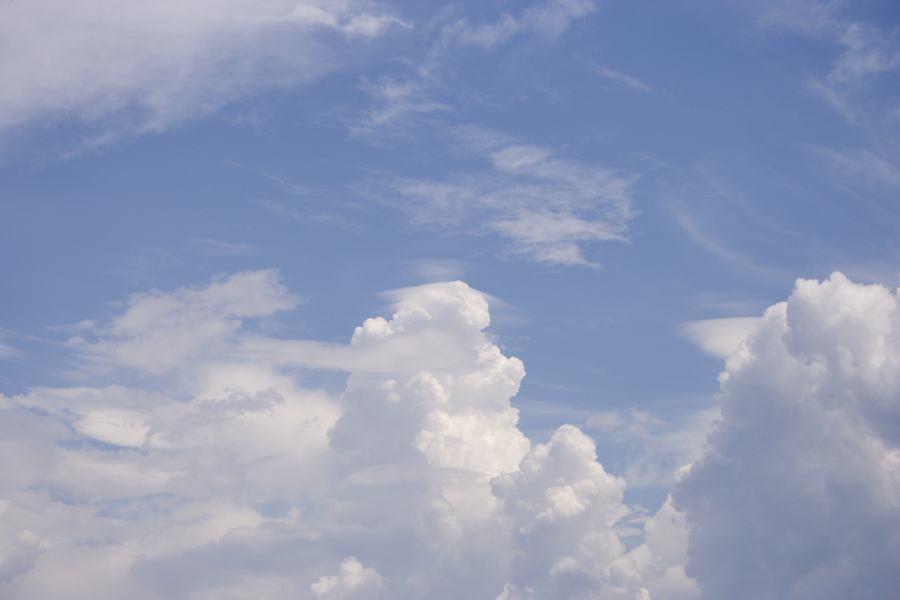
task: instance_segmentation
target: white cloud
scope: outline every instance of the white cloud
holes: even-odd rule
[[[721,380],[722,421],[709,438],[710,448],[675,488],[675,506],[684,512],[690,529],[687,572],[699,581],[705,598],[743,597],[751,590],[754,597],[805,599],[857,597],[876,598],[890,597],[897,586],[896,566],[900,560],[900,443],[897,426],[900,421],[900,329],[898,325],[898,297],[884,286],[855,284],[836,272],[826,281],[799,280],[788,301],[771,306],[745,345],[728,359]]]
[[[705,353],[718,358],[726,358],[736,351],[742,343],[762,320],[758,317],[726,317],[722,318],[695,320],[683,323],[679,329],[681,334]]]
[[[381,577],[374,569],[364,566],[354,557],[348,557],[340,564],[340,574],[335,576],[324,576],[311,585],[311,590],[316,598],[321,598],[327,600],[365,600],[381,598],[384,585]]]
[[[637,78],[615,70],[605,66],[597,66],[593,69],[598,75],[607,80],[635,91],[644,92],[652,92],[657,91],[653,87]]]
[[[0,508],[0,596],[14,600],[99,598],[190,599],[400,598],[516,597],[647,598],[647,586],[661,577],[626,557],[623,536],[634,534],[635,515],[622,499],[625,482],[607,473],[598,461],[592,440],[574,426],[561,427],[546,443],[533,446],[517,427],[518,412],[510,403],[525,373],[521,360],[505,356],[484,331],[491,321],[486,297],[461,282],[437,283],[393,292],[394,315],[365,320],[346,345],[310,346],[308,342],[269,340],[234,324],[237,319],[265,315],[297,303],[271,270],[220,277],[202,285],[136,295],[109,324],[82,324],[95,338],[72,349],[150,377],[147,388],[117,385],[35,389],[0,401]],[[300,387],[291,352],[277,360],[281,350],[305,345],[309,358],[349,372],[341,398]],[[178,360],[160,359],[159,346],[171,346]],[[661,561],[648,549],[647,565]]]
[[[601,241],[621,241],[627,239],[629,223],[635,214],[630,188],[635,178],[611,168],[583,164],[560,157],[547,148],[519,143],[489,132],[465,131],[462,135],[470,149],[491,167],[483,171],[460,175],[444,181],[409,179],[395,180],[390,186],[397,199],[387,202],[408,213],[413,224],[421,227],[470,234],[496,234],[506,241],[506,252],[546,264],[597,266],[583,254],[583,245]]]
[[[0,131],[54,119],[73,118],[99,128],[92,144],[114,139],[122,127],[129,132],[159,131],[188,118],[210,114],[231,101],[267,88],[293,85],[313,79],[340,63],[341,42],[333,34],[348,38],[372,38],[395,26],[407,26],[389,13],[374,10],[367,3],[350,0],[326,3],[315,0],[244,0],[184,2],[165,0],[155,2],[95,0],[80,2],[41,0],[28,2],[7,2],[0,4],[0,33],[5,49],[0,55],[0,79],[16,84],[0,87]]]
[[[101,367],[127,367],[151,373],[161,373],[179,367],[183,361],[199,353],[211,357],[222,350],[229,337],[241,327],[241,319],[265,317],[275,312],[295,307],[300,300],[284,287],[276,270],[266,270],[221,276],[201,287],[183,288],[171,293],[154,291],[135,295],[129,299],[127,311],[107,324],[93,327],[92,331],[98,339],[83,335],[70,339],[70,345],[80,349],[82,357],[90,364]]]
[[[464,45],[473,45],[490,48],[506,42],[518,35],[529,33],[548,39],[555,39],[567,29],[573,21],[592,13],[595,9],[594,3],[589,0],[551,0],[543,3],[536,3],[516,17],[505,12],[496,22],[477,25],[473,25],[464,20],[456,22],[451,28],[458,42]]]
[[[637,597],[633,589],[616,590],[618,582],[610,579],[610,564],[624,554],[624,547],[615,528],[628,513],[622,499],[625,482],[608,474],[598,462],[593,441],[576,427],[564,425],[554,433],[549,442],[536,446],[524,459],[516,472],[502,475],[492,482],[493,492],[503,500],[520,548],[525,551],[515,558],[511,580],[506,583],[506,598],[568,598],[585,597],[602,598],[625,597]],[[591,595],[583,596],[589,589]]]

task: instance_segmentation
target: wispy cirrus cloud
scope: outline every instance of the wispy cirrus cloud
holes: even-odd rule
[[[634,91],[649,93],[657,91],[654,87],[635,77],[602,65],[593,66],[593,71],[598,75],[606,80],[618,85]]]
[[[812,150],[826,161],[829,166],[842,175],[857,178],[871,185],[893,188],[900,188],[900,165],[870,150],[862,149],[832,149],[821,147],[814,147]]]
[[[495,21],[475,25],[464,19],[456,21],[447,28],[447,33],[453,36],[459,44],[479,46],[489,48],[502,44],[519,35],[530,34],[552,40],[557,38],[569,27],[572,22],[597,10],[594,4],[591,0],[551,0],[546,2],[538,2],[515,16],[505,12]]]
[[[900,69],[900,42],[895,31],[881,23],[861,21],[847,9],[853,4],[837,0],[771,0],[754,7],[758,12],[760,25],[766,28],[783,29],[829,38],[842,49],[836,59],[832,61],[825,74],[811,77],[807,80],[808,89],[847,121],[852,123],[870,108],[865,91],[877,77]]]
[[[823,78],[812,78],[809,83],[810,89],[848,121],[854,121],[858,115],[857,99],[859,94],[874,77],[900,69],[900,48],[895,40],[872,25],[854,22],[841,26],[842,31],[837,36],[838,43],[843,47],[843,51]]]
[[[498,236],[505,241],[505,252],[541,263],[561,265],[599,266],[583,254],[585,246],[598,242],[627,240],[629,224],[636,214],[631,189],[636,176],[613,168],[587,164],[560,156],[549,148],[521,143],[493,132],[468,129],[461,132],[463,140],[471,152],[485,163],[484,170],[458,175],[445,180],[395,179],[388,184],[388,204],[406,212],[414,226],[454,233]]]
[[[536,2],[515,14],[504,12],[492,19],[476,23],[456,9],[451,8],[439,13],[425,29],[431,31],[432,39],[427,42],[423,55],[407,59],[410,68],[406,74],[394,74],[362,82],[361,87],[369,96],[371,105],[349,128],[356,135],[382,135],[387,131],[396,131],[416,123],[426,114],[453,111],[457,104],[445,84],[445,73],[457,53],[467,48],[484,51],[494,51],[517,40],[539,39],[545,42],[554,42],[578,20],[586,17],[597,9],[591,0],[547,0]]]

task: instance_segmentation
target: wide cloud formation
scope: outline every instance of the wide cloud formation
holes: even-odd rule
[[[272,349],[293,347],[255,334],[254,322],[298,303],[272,270],[219,277],[202,286],[132,296],[122,314],[100,323],[83,322],[70,342],[84,377],[135,378],[143,385],[33,389],[25,395],[0,398],[3,457],[0,485],[0,594],[5,598],[274,598],[646,598],[651,562],[665,560],[641,546],[648,558],[638,565],[621,536],[634,533],[635,515],[623,502],[624,481],[607,473],[598,462],[593,441],[574,426],[561,427],[545,444],[533,446],[517,427],[518,412],[510,404],[525,373],[521,360],[505,356],[484,332],[490,316],[485,296],[458,281],[397,291],[394,316],[365,320],[346,347],[305,346],[307,363],[320,350],[325,364],[346,361],[349,378],[340,399],[302,386],[303,373],[268,358]]]
[[[530,442],[517,427],[518,414],[511,402],[525,373],[521,360],[505,356],[485,332],[490,320],[486,298],[460,281],[397,290],[393,316],[366,319],[346,346],[266,338],[254,324],[298,303],[273,270],[222,276],[201,286],[132,296],[123,313],[99,324],[85,321],[71,344],[83,376],[142,382],[63,388],[39,388],[0,401],[0,597],[18,599],[436,598],[541,599],[886,598],[897,587],[900,556],[900,338],[897,297],[884,287],[856,285],[837,273],[825,282],[800,281],[788,301],[769,308],[754,332],[729,359],[722,376],[721,415],[701,459],[682,471],[671,496],[652,518],[623,502],[626,481],[607,472],[598,461],[594,441],[575,426],[561,426],[541,445]],[[347,370],[346,388],[339,398],[307,386],[300,365]]]

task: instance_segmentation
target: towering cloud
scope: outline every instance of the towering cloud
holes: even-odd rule
[[[83,375],[140,376],[147,389],[122,386],[32,389],[28,394],[1,399],[4,460],[0,480],[0,595],[14,600],[80,598],[410,598],[645,598],[645,565],[626,555],[620,529],[634,516],[623,502],[624,481],[608,474],[598,462],[593,441],[574,426],[562,426],[546,443],[533,446],[517,427],[518,413],[510,404],[525,374],[521,360],[505,356],[485,332],[490,320],[486,297],[461,282],[440,283],[396,291],[394,315],[365,320],[345,346],[274,340],[254,334],[253,322],[297,304],[273,270],[218,277],[204,285],[132,296],[124,313],[105,322],[82,324],[71,346],[85,360]],[[300,351],[303,363],[344,369],[350,374],[340,399],[300,387],[294,368]]]
[[[728,361],[721,377],[722,421],[710,438],[710,449],[676,488],[675,505],[685,513],[690,530],[687,572],[702,584],[702,598],[787,598],[801,600],[827,598],[887,598],[895,595],[900,583],[897,567],[900,562],[900,327],[897,295],[879,285],[857,285],[836,272],[826,281],[799,280],[790,299],[769,308],[754,333]]]

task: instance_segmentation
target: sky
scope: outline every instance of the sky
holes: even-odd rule
[[[662,3],[589,0],[382,2],[354,0],[12,1],[0,4],[0,511],[0,597],[13,600],[86,598],[183,599],[555,598],[657,600],[886,598],[900,583],[900,243],[900,9],[893,0],[778,0]]]

